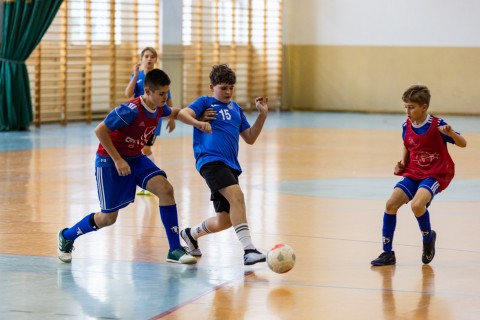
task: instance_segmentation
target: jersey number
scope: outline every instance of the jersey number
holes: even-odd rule
[[[231,114],[230,114],[228,109],[223,109],[219,110],[219,112],[222,116],[223,120],[231,120],[232,117]]]

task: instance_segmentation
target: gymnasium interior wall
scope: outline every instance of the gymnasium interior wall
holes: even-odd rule
[[[480,3],[475,0],[454,1],[450,0],[395,1],[375,0],[303,0],[300,5],[296,0],[284,0],[284,103],[292,110],[375,112],[400,113],[404,111],[401,96],[406,88],[413,84],[425,84],[430,88],[432,95],[431,112],[439,114],[480,114],[480,38],[477,33],[480,28]]]

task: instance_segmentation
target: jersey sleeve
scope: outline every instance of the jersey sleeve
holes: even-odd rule
[[[115,130],[131,124],[136,118],[138,115],[137,105],[130,103],[128,104],[122,104],[113,110],[108,114],[104,120],[104,122],[109,129],[109,130],[113,131]]]
[[[244,113],[242,108],[238,106],[239,110],[239,112],[241,119],[240,129],[240,133],[250,128],[251,127]]]
[[[163,112],[161,116],[162,117],[167,117],[171,115],[172,114],[172,110],[171,107],[166,104],[164,104],[163,108]]]
[[[188,107],[194,111],[196,116],[197,117],[201,115],[208,107],[208,103],[207,102],[206,97],[200,97],[191,104]]]
[[[450,143],[455,144],[455,143],[454,139],[442,133],[441,134],[442,138],[445,143]],[[448,125],[443,119],[439,118],[439,124],[437,125],[441,126]],[[461,133],[455,132],[458,134],[460,134]]]

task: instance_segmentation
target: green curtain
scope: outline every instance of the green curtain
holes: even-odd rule
[[[33,119],[32,106],[28,73],[25,62],[41,40],[54,18],[63,0],[4,0],[3,7],[3,34],[0,56],[0,131],[27,130]]]

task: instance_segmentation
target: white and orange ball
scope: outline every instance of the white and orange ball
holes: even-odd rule
[[[284,244],[277,244],[267,252],[267,263],[269,268],[273,271],[280,274],[285,273],[289,271],[294,267],[296,260],[295,253],[292,247],[288,245]]]

